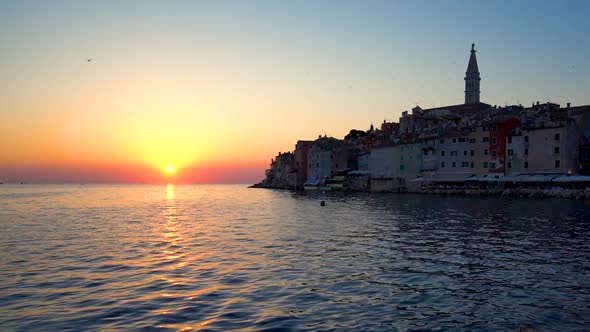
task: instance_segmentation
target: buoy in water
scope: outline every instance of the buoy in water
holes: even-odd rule
[[[325,201],[321,201],[320,205],[323,206],[325,206]]]

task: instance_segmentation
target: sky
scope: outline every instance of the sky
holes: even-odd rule
[[[361,129],[386,121],[397,121],[402,112],[420,104],[422,108],[463,103],[464,75],[472,42],[476,44],[483,102],[499,105],[550,101],[575,105],[590,104],[590,27],[587,23],[590,1],[320,1],[16,1],[0,0],[0,182],[89,183],[99,182],[146,183],[253,183],[263,178],[265,169],[277,152],[293,150],[297,139],[313,139],[325,134],[341,138],[352,128]],[[175,167],[171,175],[165,171],[168,165]]]

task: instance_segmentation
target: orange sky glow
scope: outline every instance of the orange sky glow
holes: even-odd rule
[[[105,0],[101,1],[0,1],[0,182],[87,183],[103,182],[146,183],[258,183],[275,154],[293,150],[298,139],[312,140],[321,135],[343,138],[350,129],[368,129],[372,122],[377,128],[382,121],[397,121],[402,112],[418,106],[455,105],[463,101],[463,79],[472,41],[478,45],[478,58],[482,77],[482,102],[504,105],[548,100],[575,105],[588,103],[588,45],[584,19],[568,19],[569,25],[547,25],[529,5],[515,4],[507,11],[493,4],[468,2],[452,6],[444,2],[364,2],[174,1],[158,2]],[[572,16],[565,6],[546,4],[546,14]],[[488,13],[493,29],[472,12]],[[165,172],[168,165],[175,167],[172,175]]]

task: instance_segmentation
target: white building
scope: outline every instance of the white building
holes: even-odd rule
[[[474,144],[470,142],[468,132],[453,132],[441,137],[436,140],[437,170],[432,179],[435,181],[448,181],[465,179],[475,174],[473,159],[475,153],[474,148]]]
[[[570,173],[578,173],[579,167],[579,152],[580,132],[576,126],[574,121],[568,120],[566,125],[558,127],[549,127],[524,130],[520,131],[515,135],[506,137],[506,173],[509,175],[515,175],[523,173],[559,173],[563,174]]]

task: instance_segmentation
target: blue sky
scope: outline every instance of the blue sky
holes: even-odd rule
[[[369,99],[391,92],[390,111],[397,112],[417,102],[425,105],[461,102],[462,81],[471,42],[476,42],[482,77],[482,100],[497,104],[550,99],[561,102],[588,103],[590,38],[587,17],[590,7],[589,1],[301,1],[2,1],[0,14],[2,52],[0,70],[35,62],[45,67],[55,54],[60,52],[88,57],[117,54],[117,49],[126,49],[123,56],[149,57],[149,43],[158,48],[170,46],[169,53],[193,53],[195,60],[221,57],[238,72],[252,66],[260,68],[261,74],[279,75],[286,86],[309,85],[337,91],[340,82]],[[311,82],[300,79],[299,72],[309,73]],[[129,52],[135,42],[138,52]]]

